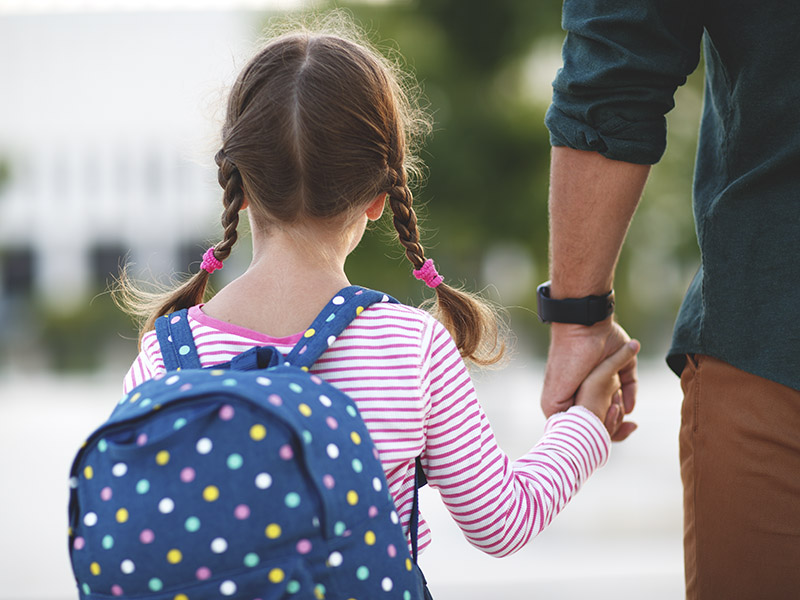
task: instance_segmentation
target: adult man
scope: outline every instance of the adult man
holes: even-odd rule
[[[554,83],[553,103],[546,118],[553,146],[551,173],[551,276],[549,299],[604,297],[612,288],[615,263],[652,163],[658,162],[665,146],[665,113],[672,108],[674,91],[696,67],[702,43],[706,62],[706,95],[695,170],[694,207],[702,264],[687,293],[677,319],[667,364],[682,377],[684,400],[680,439],[684,502],[687,599],[797,598],[800,591],[800,336],[800,106],[800,4],[776,0],[719,2],[698,0],[564,0],[564,64]],[[603,314],[597,324],[554,323],[542,405],[547,415],[566,405],[589,367],[628,338],[624,330]],[[636,373],[624,373],[625,410],[632,410]],[[635,426],[625,423],[615,437],[623,440]],[[549,307],[557,319],[558,304]]]

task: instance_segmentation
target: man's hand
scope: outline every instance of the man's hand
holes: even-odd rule
[[[630,338],[621,326],[609,318],[590,327],[572,324],[551,323],[551,340],[541,401],[543,412],[548,417],[557,412],[566,410],[575,403],[575,395],[581,383],[598,364],[628,342]],[[637,387],[636,357],[619,371],[623,409],[625,414],[629,414],[634,409]],[[612,437],[613,441],[623,441],[636,429],[636,424],[631,422],[622,422]]]

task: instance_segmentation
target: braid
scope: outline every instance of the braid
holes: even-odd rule
[[[415,269],[420,269],[425,261],[424,250],[420,243],[417,219],[413,206],[413,196],[407,184],[405,170],[390,169],[391,188],[389,192],[389,201],[393,216],[393,223],[401,243],[405,248],[407,257]]]
[[[215,246],[214,254],[218,260],[223,261],[229,256],[238,238],[237,228],[239,221],[239,213],[242,208],[244,200],[244,190],[242,176],[237,166],[227,156],[224,149],[220,149],[215,156],[215,161],[218,166],[218,182],[224,191],[223,198],[224,209],[220,219],[224,229],[223,240]]]

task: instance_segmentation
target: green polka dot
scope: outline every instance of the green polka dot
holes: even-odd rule
[[[367,579],[369,576],[369,569],[365,566],[361,566],[357,569],[356,573],[356,577],[360,580],[363,581]]]
[[[307,444],[311,444],[313,440],[313,438],[311,432],[305,429],[302,433],[303,438],[305,443]]]
[[[114,540],[112,536],[110,535],[105,535],[103,538],[101,543],[103,548],[107,550],[113,548],[114,544]]]
[[[108,445],[107,441],[104,439],[102,439],[98,441],[97,447],[100,452],[106,452]]]
[[[148,583],[148,587],[151,591],[156,592],[160,591],[163,587],[163,582],[155,577],[150,579]]]
[[[339,536],[343,535],[346,529],[346,525],[341,521],[337,521],[334,525],[334,533],[338,536]]]
[[[244,558],[244,565],[248,567],[253,567],[257,566],[260,562],[259,556],[255,553],[247,553]]]
[[[90,587],[85,583],[82,584],[82,589],[85,595],[89,595],[91,592]]]
[[[230,387],[236,386],[238,384],[237,380],[232,378],[229,378],[222,381],[222,385]]]
[[[186,345],[182,345],[179,349],[179,354],[183,356],[185,356],[191,352],[190,346]]]
[[[149,398],[142,400],[142,402],[140,404],[141,407],[146,407],[151,405],[152,404],[152,400]]]
[[[184,427],[187,423],[188,422],[186,418],[181,417],[181,418],[176,419],[176,420],[173,424],[173,428],[174,430],[178,430]]]
[[[336,314],[334,313],[332,313],[327,317],[326,322],[330,322],[331,321],[335,318]]]
[[[354,458],[352,462],[352,467],[355,473],[361,473],[363,470],[363,465],[361,461],[357,458]]]
[[[136,490],[138,494],[143,494],[147,493],[150,489],[150,482],[146,479],[142,479],[137,482],[136,486]]]
[[[287,507],[291,508],[295,508],[299,506],[301,501],[300,495],[294,492],[289,492],[285,497],[285,503]]]
[[[242,467],[243,463],[243,457],[237,453],[232,453],[227,459],[227,465],[229,469],[236,470]]]
[[[351,417],[355,417],[357,416],[357,412],[355,408],[353,406],[349,405],[346,408],[346,410]]]
[[[189,532],[195,532],[199,530],[200,526],[200,521],[196,516],[191,516],[186,519],[185,524],[185,529]]]
[[[406,600],[411,600],[411,595],[410,591],[406,590],[405,590],[403,594],[403,599]]]
[[[292,581],[289,581],[286,587],[287,592],[291,594],[297,593],[300,589],[300,587],[301,587],[299,582],[295,580],[290,580]]]
[[[301,386],[298,384],[294,382],[293,382],[289,384],[289,389],[294,392],[296,393],[300,393],[303,391]]]
[[[314,590],[316,598],[320,598],[321,599],[325,597],[326,587],[322,584],[320,583],[315,586]]]

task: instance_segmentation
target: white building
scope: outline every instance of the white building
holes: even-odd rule
[[[105,282],[123,254],[152,274],[187,270],[191,261],[199,261],[203,243],[219,237],[220,191],[213,162],[226,88],[249,52],[261,22],[253,12],[139,12],[36,14],[0,10],[0,160],[10,167],[10,178],[0,188],[0,300],[17,295],[38,295],[52,304],[68,307]]]

